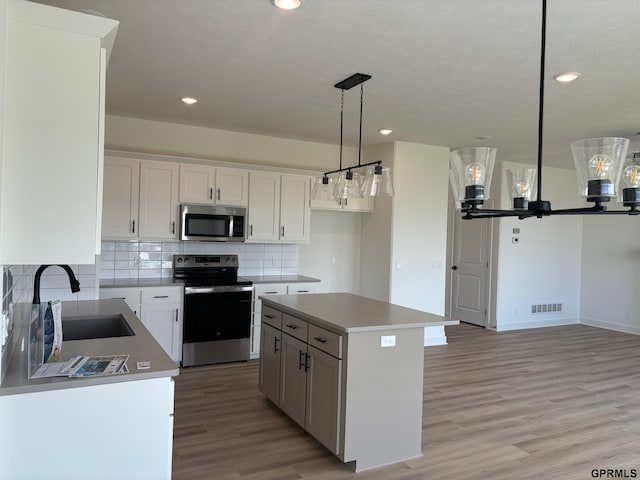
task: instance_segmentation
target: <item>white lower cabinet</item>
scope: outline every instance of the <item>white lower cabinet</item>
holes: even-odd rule
[[[145,326],[174,362],[182,362],[182,314],[183,310],[182,301],[183,295],[181,286],[165,286],[167,287],[121,288],[100,288],[100,299],[123,299],[139,318]]]
[[[261,319],[262,303],[259,297],[269,295],[288,295],[297,294],[318,293],[320,289],[320,282],[298,282],[294,283],[285,283],[263,284],[254,285],[251,333],[251,358],[256,358],[260,355],[261,347],[260,333],[261,329]]]
[[[340,452],[340,413],[342,402],[342,336],[306,322],[302,320],[269,307],[263,307],[261,338],[262,354],[260,358],[259,377],[259,390],[335,455]]]

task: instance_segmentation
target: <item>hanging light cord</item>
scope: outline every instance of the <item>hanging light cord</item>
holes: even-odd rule
[[[343,141],[343,128],[344,106],[344,89],[341,89],[341,100],[340,123],[340,141],[339,162],[340,170],[342,170],[342,163]],[[326,177],[326,172],[325,175]]]
[[[541,39],[540,71],[539,90],[539,108],[538,131],[537,173],[537,202],[540,204],[542,196],[542,159],[543,137],[544,90],[545,72],[546,40],[546,20],[547,0],[542,0],[542,16]]]
[[[361,151],[362,135],[363,113],[363,84],[361,84],[360,107],[359,131],[358,156],[358,165],[360,168],[361,164]]]

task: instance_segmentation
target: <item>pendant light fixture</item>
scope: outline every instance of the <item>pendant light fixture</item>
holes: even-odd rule
[[[592,207],[552,210],[550,201],[542,200],[542,156],[543,134],[544,80],[546,41],[546,20],[547,0],[542,1],[541,55],[540,60],[538,134],[537,168],[526,168],[506,171],[513,204],[513,210],[486,209],[481,207],[488,198],[496,152],[494,148],[476,147],[453,150],[450,154],[450,181],[456,201],[456,208],[462,210],[462,219],[505,217],[517,217],[521,219],[533,217],[541,218],[554,215],[618,214],[640,215],[640,153],[625,157],[630,143],[628,139],[615,137],[594,138],[573,142],[571,146],[579,187],[579,193],[588,203],[593,203]],[[616,199],[628,210],[608,210],[604,203]],[[618,189],[622,180],[623,190]]]
[[[363,83],[370,79],[371,75],[357,73],[333,85],[341,91],[340,126],[339,169],[325,172],[322,177],[317,177],[314,181],[311,196],[312,200],[338,200],[356,198],[363,198],[363,196],[370,196],[393,195],[393,189],[389,167],[382,167],[382,161],[377,161],[361,164],[363,103]],[[358,153],[358,165],[342,168],[344,112],[344,92],[360,84],[360,107]],[[367,168],[366,175],[352,170]],[[337,179],[330,175],[337,174]]]

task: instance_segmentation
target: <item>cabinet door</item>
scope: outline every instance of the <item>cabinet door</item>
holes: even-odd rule
[[[59,23],[52,19],[66,15],[62,10],[58,16],[40,11],[33,18],[33,25],[24,19],[8,21],[5,15],[16,3],[28,17],[31,5],[21,2],[2,2],[2,55],[3,86],[2,93],[3,136],[2,156],[2,229],[0,233],[1,264],[94,263],[96,254],[97,214],[100,159],[99,147],[101,58],[99,40],[92,36],[45,25]]]
[[[143,159],[141,163],[140,178],[140,223],[139,238],[152,239],[175,239],[177,235],[178,183],[179,165],[166,162],[147,161]]]
[[[259,390],[274,403],[278,405],[279,401],[281,362],[281,332],[267,324],[263,324],[261,328],[261,345],[260,347],[261,353],[259,365]]]
[[[280,226],[279,239],[292,242],[309,242],[310,217],[309,196],[309,177],[294,175],[282,175],[281,180],[280,221]]]
[[[140,311],[141,293],[140,288],[99,288],[99,299],[119,299],[124,300],[137,317]]]
[[[216,204],[220,205],[237,206],[247,206],[248,202],[248,180],[249,176],[247,171],[236,169],[217,168],[216,173],[214,195]]]
[[[136,160],[116,158],[105,158],[104,164],[102,230],[103,238],[122,239],[137,238],[139,226],[138,217],[140,162]]]
[[[306,412],[305,427],[308,432],[335,454],[339,454],[339,432],[341,397],[342,361],[327,354],[309,345],[308,350],[308,366],[306,392]]]
[[[156,340],[173,360],[177,362],[181,361],[181,337],[180,339],[182,312],[180,303],[158,303],[156,304],[143,304],[141,307],[141,313],[140,317],[142,322]]]
[[[306,372],[305,370],[307,347],[306,343],[299,340],[287,334],[282,333],[282,350],[279,407],[299,424],[304,427],[305,421]]]
[[[248,218],[248,227],[247,242],[253,242],[274,241],[279,239],[279,234],[278,230],[279,224],[280,198],[280,175],[268,173],[251,171],[249,175],[249,195]]]
[[[215,168],[211,167],[196,165],[188,165],[184,164],[179,166],[179,202],[184,203],[209,204],[214,204]]]

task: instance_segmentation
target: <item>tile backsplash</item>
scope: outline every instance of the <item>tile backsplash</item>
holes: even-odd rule
[[[234,254],[238,255],[240,276],[273,275],[297,275],[299,271],[299,250],[297,244],[263,244],[208,242],[155,242],[133,241],[102,241],[99,271],[99,279],[130,278],[161,277],[169,278],[173,276],[172,264],[173,254]]]
[[[40,281],[40,298],[42,302],[58,299],[65,301],[90,300],[97,298],[97,275],[96,264],[88,265],[69,265],[80,284],[80,292],[72,293],[70,288],[69,279],[65,271],[61,268],[54,265],[43,271]],[[13,265],[8,267],[13,279],[12,302],[16,303],[31,302],[33,297],[33,289],[34,277],[39,265]]]

